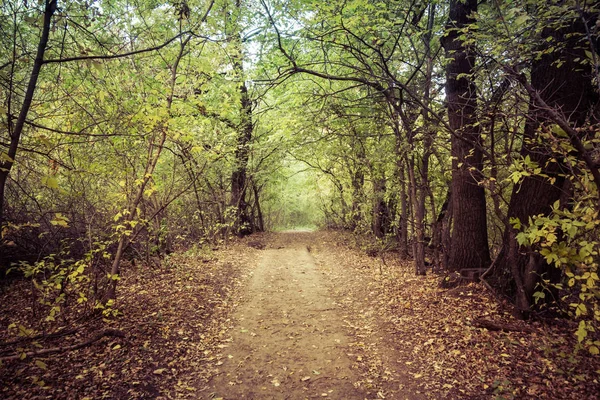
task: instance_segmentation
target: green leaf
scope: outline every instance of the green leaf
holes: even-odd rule
[[[4,152],[1,152],[0,155],[0,162],[14,162],[14,161],[10,156],[9,158],[8,153]]]
[[[568,137],[565,131],[559,126],[555,124],[555,125],[552,126],[552,131],[557,137],[561,137],[564,138]]]
[[[58,189],[59,185],[58,184],[58,179],[54,176],[48,175],[42,178],[42,184],[49,188],[54,189]]]
[[[514,229],[521,229],[521,225],[522,226],[519,218],[513,217],[511,217],[509,221],[511,225],[512,225]]]
[[[523,175],[522,172],[518,171],[516,171],[512,173],[510,177],[514,184],[517,184],[521,179]]]
[[[528,243],[528,239],[527,235],[523,232],[521,232],[516,235],[516,239],[519,245],[523,246],[524,244]]]
[[[533,293],[534,300],[535,298],[535,303],[537,304],[540,299],[544,299],[545,297],[545,293],[540,291]]]
[[[587,50],[585,50],[585,54],[586,56],[589,60],[593,60],[593,55],[591,51]]]
[[[529,15],[525,14],[522,14],[515,19],[515,24],[518,26],[524,25],[530,18]]]

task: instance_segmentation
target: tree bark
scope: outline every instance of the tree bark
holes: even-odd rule
[[[579,41],[580,36],[573,34],[586,32],[581,22],[575,21],[561,29],[545,28],[542,32],[541,42],[550,37],[565,46],[550,53],[545,52],[533,62],[531,73],[531,84],[522,81],[530,95],[530,104],[529,117],[524,129],[524,139],[520,154],[523,158],[528,157],[542,169],[541,173],[549,177],[528,176],[514,186],[507,214],[509,219],[518,219],[523,226],[527,225],[530,217],[549,214],[553,203],[564,197],[565,169],[559,157],[539,139],[540,129],[549,129],[547,125],[555,123],[557,113],[574,129],[588,123],[598,123],[598,116],[594,114],[598,107],[599,97],[591,80],[582,66],[573,60],[585,57],[584,48]],[[533,295],[542,275],[546,279],[555,282],[560,278],[561,270],[547,264],[539,254],[520,248],[515,239],[517,231],[509,226],[504,233],[503,245],[494,265],[492,282],[498,289],[513,295],[517,310],[523,318],[527,318],[533,303]],[[562,63],[559,68],[558,61]]]
[[[448,218],[449,216],[448,209],[451,203],[451,192],[449,189],[445,200],[441,207],[440,211],[436,218],[432,228],[433,261],[434,265],[439,271],[443,271],[447,266],[447,262],[443,260],[448,257],[448,253],[444,241],[444,230],[448,223]]]
[[[426,271],[425,260],[424,231],[425,199],[423,188],[417,189],[417,184],[415,176],[415,168],[414,156],[409,159],[408,171],[409,179],[411,183],[411,195],[414,212],[413,255],[416,275],[425,275]]]
[[[449,270],[456,271],[466,268],[486,268],[490,262],[487,228],[486,204],[484,188],[478,184],[482,167],[481,136],[476,114],[477,100],[476,88],[471,76],[474,72],[475,54],[460,38],[461,30],[475,22],[471,16],[477,9],[477,0],[451,0],[447,35],[442,40],[442,44],[450,61],[446,70],[446,98],[448,105],[448,113],[449,125],[455,132],[452,138],[452,180],[451,187],[453,198],[452,205],[453,225],[451,238],[452,242],[449,264]]]
[[[242,29],[240,22],[242,9],[242,0],[235,0],[235,6],[236,12],[234,17],[236,20],[232,21],[232,32],[228,39],[232,44],[233,71],[237,81],[240,98],[239,110],[240,119],[237,128],[237,140],[233,170],[231,176],[231,192],[230,205],[235,208],[234,231],[239,237],[253,233],[253,222],[249,214],[249,205],[246,197],[249,184],[248,175],[248,169],[250,146],[253,134],[252,107],[252,101],[245,80]]]
[[[398,230],[399,252],[401,258],[408,258],[409,254],[408,247],[408,212],[407,195],[405,173],[405,168],[403,160],[400,158],[397,162],[397,166],[400,183],[399,195],[400,197],[400,214],[398,224]]]
[[[390,210],[384,198],[386,191],[386,180],[384,176],[373,176],[373,192],[374,200],[373,207],[373,216],[372,229],[375,236],[379,238],[383,238],[388,233],[389,229]],[[378,171],[373,171],[372,174],[378,174]]]
[[[252,103],[245,82],[241,82],[240,87],[241,103],[240,105],[241,119],[238,132],[237,143],[235,154],[235,163],[231,178],[231,206],[236,208],[236,217],[234,223],[235,230],[237,235],[242,236],[252,233],[253,228],[253,224],[248,214],[248,204],[246,198],[246,194],[248,182],[247,175],[247,170],[249,159],[249,146],[252,139],[253,128],[252,119]],[[241,80],[243,73],[240,59],[237,69]]]

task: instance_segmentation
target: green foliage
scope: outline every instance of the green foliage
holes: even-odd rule
[[[85,308],[90,306],[89,299],[94,297],[90,284],[93,278],[91,268],[91,262],[94,256],[99,250],[89,252],[80,260],[69,259],[67,253],[57,254],[52,254],[37,262],[33,263],[22,261],[11,269],[16,269],[32,282],[32,298],[37,301],[44,316],[43,321],[47,323],[55,321],[62,315],[63,321],[71,312],[71,317],[76,314],[73,308]]]
[[[267,218],[266,222],[268,229],[274,230],[297,229],[304,228],[313,229],[323,225],[323,213],[320,207],[321,203],[319,196],[326,196],[325,192],[329,190],[327,180],[314,171],[308,170],[300,163],[296,161],[286,161],[278,172],[278,176],[271,179],[271,185],[263,195],[263,203]]]
[[[527,224],[517,220],[510,221],[519,232],[516,236],[519,245],[539,253],[547,263],[562,271],[563,279],[558,283],[553,283],[542,277],[541,286],[553,287],[561,292],[560,305],[564,305],[569,316],[579,322],[576,334],[580,347],[587,348],[590,353],[597,354],[600,347],[600,341],[596,339],[600,326],[600,298],[599,259],[600,243],[598,239],[600,231],[600,218],[597,200],[597,189],[592,186],[584,172],[583,176],[571,175],[566,178],[571,180],[576,195],[567,207],[563,206],[559,201],[555,202],[549,215],[539,215],[530,218]],[[573,167],[578,165],[583,172],[584,165],[571,154],[566,154],[567,160]],[[536,302],[545,297],[545,292],[539,291],[533,295]],[[539,179],[549,179],[534,168],[532,175]],[[564,147],[557,144],[559,148]]]

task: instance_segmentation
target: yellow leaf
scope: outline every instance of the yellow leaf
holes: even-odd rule
[[[53,225],[56,226],[68,227],[69,218],[60,213],[56,213],[54,219],[49,222]]]
[[[44,362],[40,360],[36,360],[35,363],[35,365],[44,370],[47,370],[47,366]]]

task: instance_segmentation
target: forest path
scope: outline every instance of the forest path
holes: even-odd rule
[[[397,379],[399,373],[393,369],[399,366],[379,366],[387,375],[385,380],[379,382],[368,377],[369,371],[361,355],[369,338],[357,336],[348,315],[350,313],[331,290],[331,274],[340,272],[339,255],[325,254],[324,258],[331,257],[324,263],[317,261],[309,251],[316,236],[306,232],[288,232],[277,234],[262,253],[248,284],[245,299],[232,316],[228,336],[222,344],[222,364],[205,390],[206,398],[239,399],[297,399],[320,398],[345,399],[420,398]],[[392,357],[396,349],[380,349],[382,353]]]

